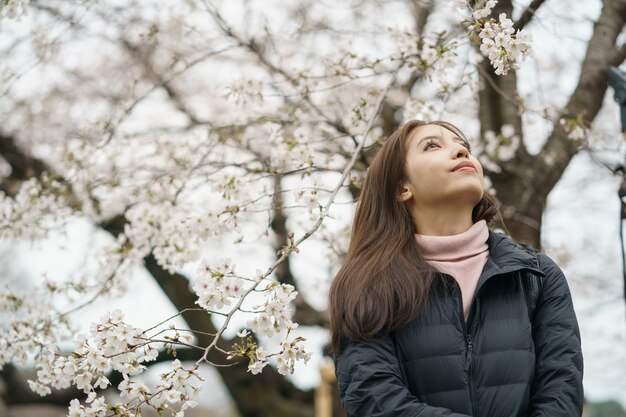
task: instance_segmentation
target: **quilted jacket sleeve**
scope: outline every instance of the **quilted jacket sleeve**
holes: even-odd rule
[[[335,369],[342,406],[349,417],[469,417],[462,414],[454,413],[448,409],[430,406],[419,401],[416,397],[412,395],[403,382],[399,365],[392,341],[389,337],[380,337],[370,341],[349,341],[341,354],[334,357]]]
[[[535,314],[534,325],[534,336],[536,355],[535,375],[532,383],[529,413],[529,417],[566,417],[581,416],[584,398],[582,382],[583,374],[583,362],[579,329],[568,285],[563,273],[553,260],[543,253],[538,256],[542,267],[546,275],[543,288]]]

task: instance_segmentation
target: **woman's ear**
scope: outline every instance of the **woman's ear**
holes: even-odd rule
[[[399,191],[397,195],[397,200],[403,202],[407,201],[412,198],[412,193],[408,183],[405,182],[401,184]]]

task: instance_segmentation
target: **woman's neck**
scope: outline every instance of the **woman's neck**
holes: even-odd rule
[[[458,207],[452,207],[447,209],[430,210],[426,211],[422,210],[415,210],[412,214],[417,233],[422,235],[435,236],[442,236],[457,235],[466,231],[474,224],[472,220],[472,210],[462,210]]]

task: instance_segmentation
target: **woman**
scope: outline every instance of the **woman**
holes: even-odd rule
[[[332,347],[341,402],[349,417],[419,417],[504,417],[529,416],[569,417],[582,415],[583,392],[582,383],[583,366],[579,331],[567,282],[560,268],[545,254],[530,252],[503,234],[490,231],[487,226],[498,212],[498,201],[484,191],[482,168],[461,131],[450,123],[409,121],[389,137],[369,167],[356,210],[348,254],[331,287],[329,299]],[[533,279],[542,281],[535,307],[531,308],[524,290]]]

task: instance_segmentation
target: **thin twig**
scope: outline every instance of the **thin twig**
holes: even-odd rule
[[[355,149],[350,160],[344,169],[343,173],[328,201],[321,211],[320,215],[315,223],[304,235],[294,242],[291,250],[296,248],[319,228],[324,219],[327,215],[328,211],[334,200],[357,160],[372,129],[375,121],[385,99],[390,89],[394,83],[399,70],[403,66],[404,62],[400,62],[392,73],[389,81],[386,87],[381,93],[373,113],[358,145]],[[203,362],[207,361],[207,356],[211,349],[215,346],[228,325],[233,315],[241,306],[247,295],[256,289],[256,288],[262,281],[260,280],[246,291],[228,315],[225,321],[212,342],[206,349],[204,355],[196,362],[196,366]],[[263,278],[269,276],[288,255],[290,251],[285,250],[282,254],[268,269],[264,274]]]

